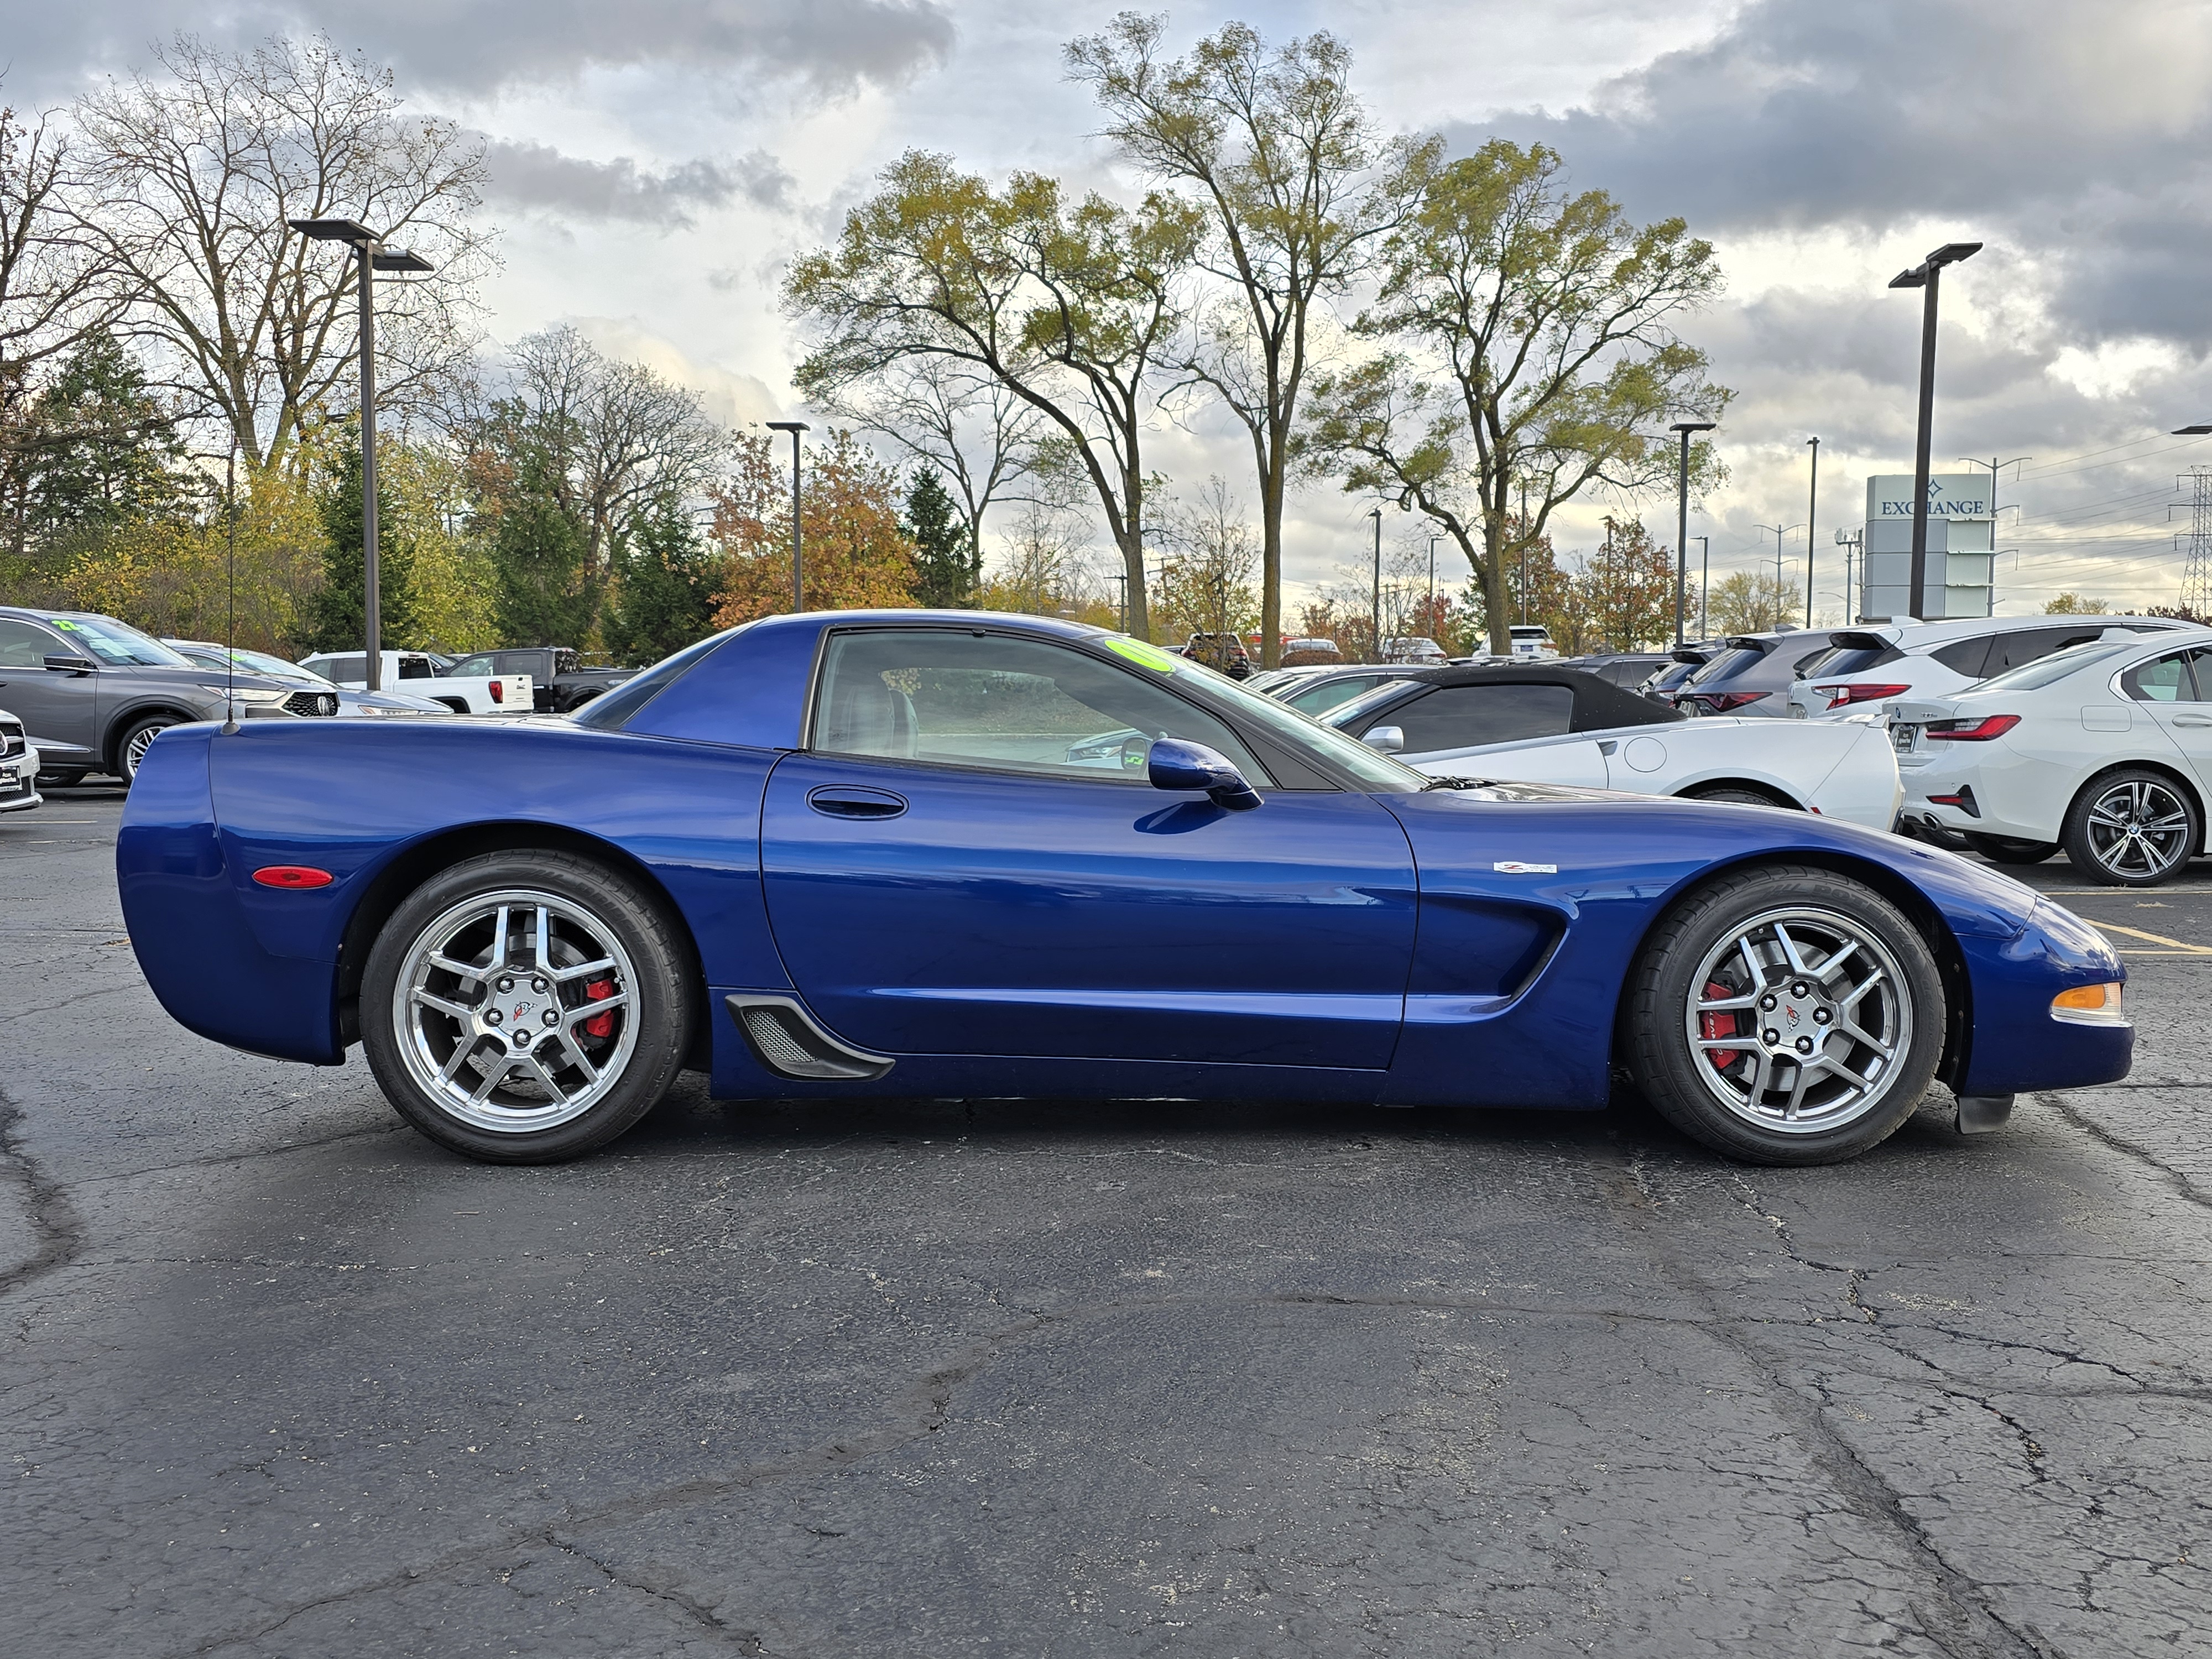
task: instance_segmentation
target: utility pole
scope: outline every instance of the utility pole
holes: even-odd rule
[[[1440,535],[1431,533],[1429,538],[1429,569],[1427,608],[1425,618],[1428,626],[1433,629],[1437,625],[1435,606],[1435,568],[1437,544],[1442,538]]]
[[[1710,637],[1709,629],[1710,563],[1709,536],[1698,537],[1701,546],[1701,593],[1699,638],[1703,640]]]
[[[1716,422],[1680,422],[1674,423],[1670,429],[1680,434],[1680,451],[1678,482],[1678,564],[1675,613],[1675,644],[1678,648],[1684,643],[1685,589],[1686,578],[1686,501],[1690,445],[1693,433],[1715,429]]]
[[[1854,557],[1863,539],[1863,532],[1848,532],[1839,527],[1834,534],[1835,543],[1845,550],[1846,574],[1844,594],[1844,621],[1847,626],[1856,623],[1857,601],[1854,586]]]
[[[1378,505],[1368,514],[1374,521],[1373,580],[1371,619],[1374,660],[1379,663],[1383,660],[1383,648],[1381,628],[1380,588],[1382,507]]]
[[[1991,472],[1990,503],[1991,567],[1987,590],[1987,614],[1993,614],[1998,512],[1997,492],[1998,474],[2003,465],[2019,465],[2034,458],[2030,456],[2002,460],[1994,458],[1985,463],[1973,458],[1958,458],[1962,464],[1988,468]]]
[[[1784,544],[1787,534],[1802,526],[1773,526],[1760,525],[1754,527],[1761,531],[1771,531],[1778,536],[1776,560],[1776,586],[1773,593],[1777,600],[1777,623],[1780,623],[1783,612],[1783,601],[1787,591],[1783,574],[1785,556]]]
[[[1811,465],[1808,507],[1805,627],[1811,629],[1814,621],[1814,567],[1817,496],[1818,464],[1820,440],[1816,434],[1808,440],[1811,449]]]
[[[2192,523],[2185,539],[2187,556],[2181,586],[2179,608],[2199,619],[2212,613],[2212,468],[2196,466],[2180,481],[2191,485],[2192,496],[2189,505]],[[2185,545],[2184,537],[2176,537],[2177,548]]]

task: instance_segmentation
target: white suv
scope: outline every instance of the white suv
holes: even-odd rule
[[[2100,638],[2109,628],[2148,632],[2185,627],[2186,623],[2142,616],[1990,617],[1869,625],[1836,634],[1830,653],[1809,665],[1789,692],[1789,717],[1821,719],[1888,711],[1900,697],[1948,696],[2062,649]]]

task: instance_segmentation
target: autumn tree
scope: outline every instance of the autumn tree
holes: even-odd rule
[[[811,611],[910,606],[916,579],[915,547],[902,521],[896,471],[873,457],[849,429],[837,428],[805,453],[800,492],[805,603]],[[712,540],[723,559],[723,585],[714,626],[728,627],[791,609],[792,579],[788,477],[773,453],[772,434],[737,434],[732,470],[712,487]]]
[[[1194,632],[1245,634],[1260,623],[1261,607],[1256,582],[1260,564],[1260,546],[1242,507],[1222,477],[1212,477],[1199,498],[1173,516],[1166,549],[1160,556],[1156,608],[1164,637],[1176,641]]]
[[[1145,443],[1160,390],[1157,374],[1182,323],[1182,288],[1203,226],[1195,210],[1157,194],[1133,210],[1094,195],[1070,204],[1055,179],[1017,173],[1000,191],[939,155],[909,151],[884,173],[878,193],[848,214],[836,246],[797,259],[784,286],[787,309],[815,332],[815,343],[794,378],[810,399],[827,400],[913,362],[933,361],[997,383],[1033,411],[1060,464],[1088,483],[1124,566],[1131,632],[1146,633]]]
[[[485,176],[482,142],[442,118],[404,114],[389,73],[322,39],[274,39],[246,53],[228,53],[182,33],[154,50],[157,72],[109,82],[76,104],[76,182],[70,194],[76,234],[99,263],[131,337],[157,349],[161,371],[217,421],[249,465],[283,461],[323,407],[341,402],[356,365],[357,262],[345,249],[310,242],[289,227],[292,218],[349,217],[377,231],[391,246],[413,248],[437,267],[429,277],[379,287],[379,402],[404,408],[465,374],[471,365],[477,283],[489,267],[486,234],[471,221]]]
[[[1376,298],[1358,320],[1357,331],[1386,348],[1365,362],[1317,377],[1302,452],[1316,468],[1340,470],[1347,491],[1379,495],[1431,517],[1460,549],[1485,597],[1492,651],[1505,653],[1516,538],[1542,535],[1553,513],[1594,484],[1630,493],[1673,482],[1676,450],[1665,428],[1674,418],[1716,418],[1731,394],[1708,380],[1706,355],[1675,333],[1676,322],[1712,299],[1722,280],[1711,248],[1676,218],[1637,227],[1603,191],[1567,194],[1556,153],[1498,138],[1462,160],[1443,161],[1425,150],[1409,155],[1397,187],[1419,204],[1386,240]],[[1710,452],[1698,446],[1692,483],[1711,477]]]
[[[2045,605],[2044,614],[2060,616],[2083,616],[2108,614],[2108,603],[2101,599],[2085,598],[2071,591],[2060,593]]]
[[[1794,587],[1770,570],[1755,569],[1733,572],[1712,584],[1705,599],[1705,611],[1715,637],[1770,632],[1791,617],[1802,599]]]
[[[1609,515],[1605,520],[1607,536],[1602,548],[1585,562],[1575,585],[1579,611],[1587,617],[1597,640],[1606,649],[1634,652],[1652,642],[1673,638],[1675,568],[1671,550],[1656,543],[1639,520],[1618,520]]]
[[[1177,60],[1160,56],[1167,19],[1122,12],[1103,33],[1070,42],[1063,54],[1072,77],[1091,87],[1107,118],[1106,135],[1151,179],[1182,196],[1204,215],[1207,230],[1196,259],[1216,284],[1177,360],[1183,372],[1219,401],[1243,428],[1252,449],[1260,500],[1262,664],[1274,665],[1279,635],[1283,517],[1296,419],[1327,303],[1359,276],[1379,238],[1401,218],[1413,158],[1440,156],[1441,144],[1382,139],[1350,88],[1351,52],[1325,32],[1270,48],[1249,25],[1230,22]]]

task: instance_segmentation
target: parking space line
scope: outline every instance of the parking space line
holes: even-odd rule
[[[2123,934],[2155,945],[2172,948],[2156,954],[2197,956],[2212,956],[2212,946],[2197,945],[2142,930],[2107,922],[2093,921],[2089,924],[2104,933]],[[2134,950],[2123,954],[2153,954]]]

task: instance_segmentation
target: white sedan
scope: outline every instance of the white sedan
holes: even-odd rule
[[[1887,831],[1896,821],[1902,794],[1897,761],[1884,726],[1873,719],[1810,722],[1714,716],[1694,720],[1575,669],[1530,665],[1449,669],[1385,684],[1328,714],[1327,721],[1430,775],[1479,776],[1799,809]]]
[[[1972,847],[2002,863],[2037,863],[2063,848],[2076,870],[2091,880],[2114,885],[2149,886],[2179,875],[2204,847],[2207,795],[2212,789],[2212,629],[2196,627],[2146,636],[2122,627],[2101,639],[2053,653],[1948,698],[1901,700],[1893,709],[1894,742],[1906,787],[1906,816],[1963,835]]]

